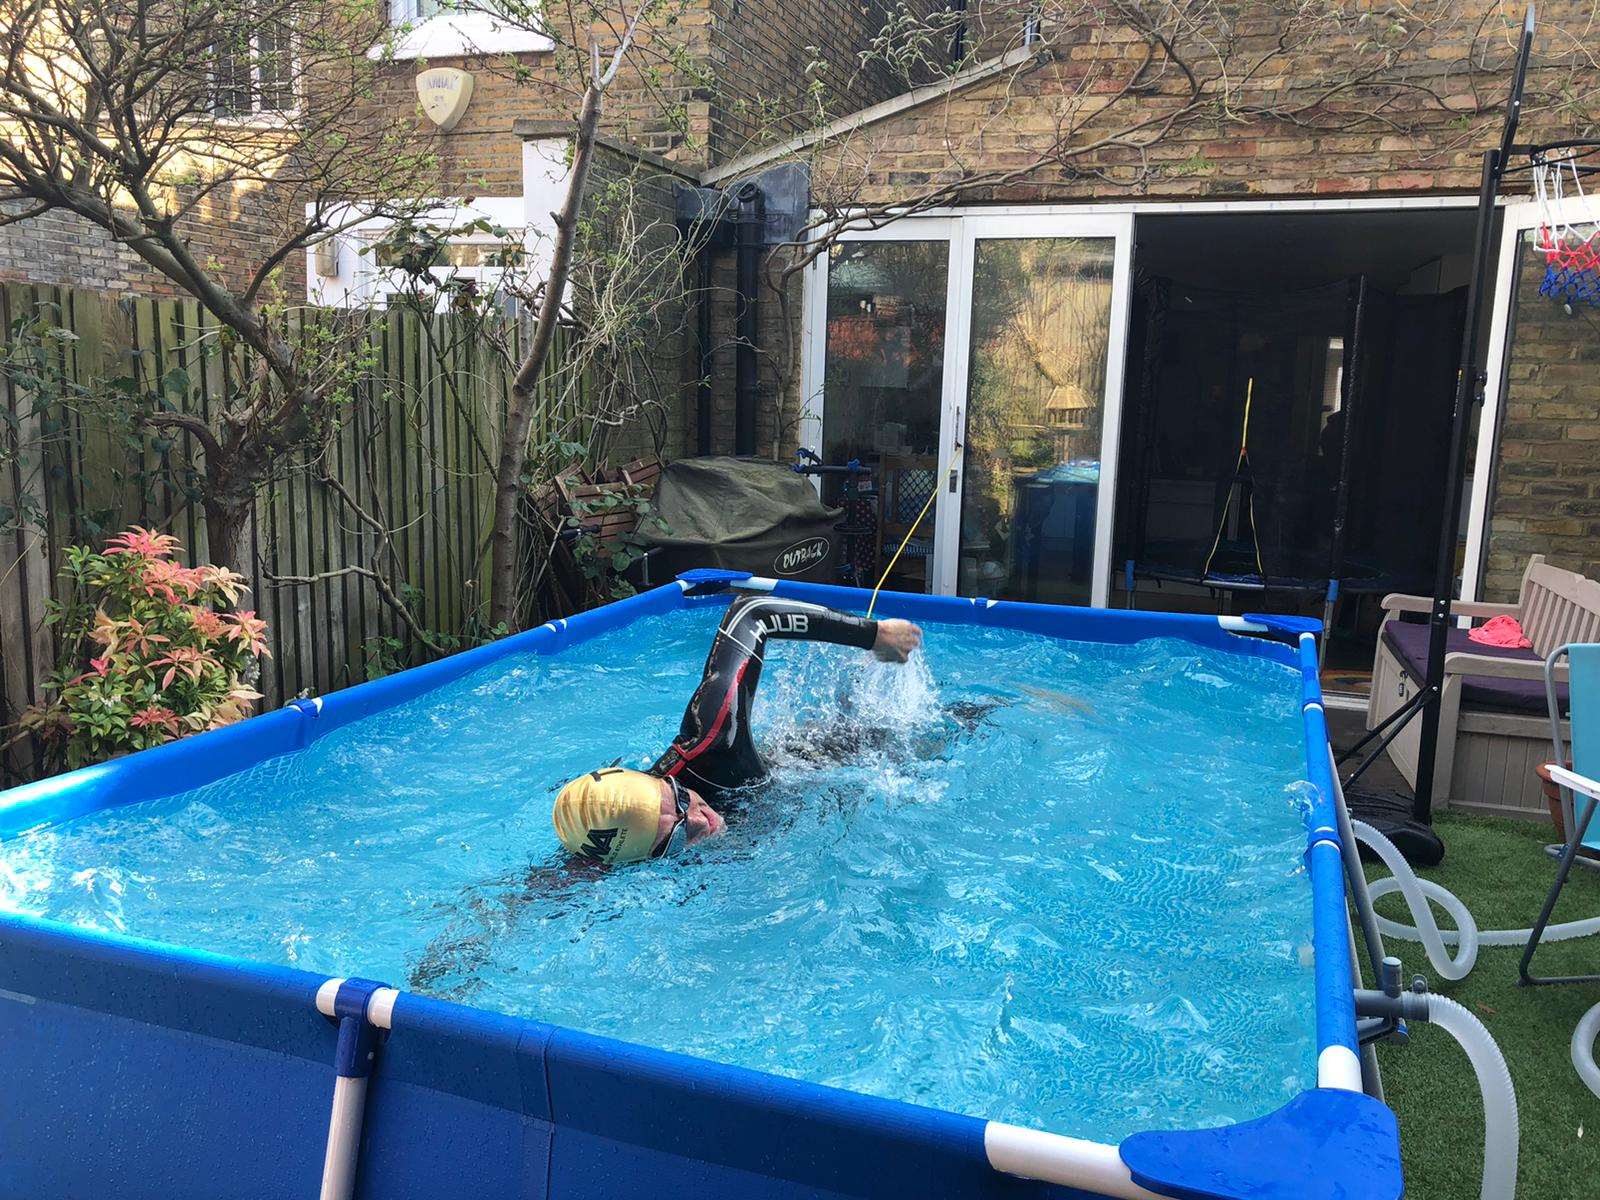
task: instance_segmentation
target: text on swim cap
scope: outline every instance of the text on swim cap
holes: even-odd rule
[[[610,855],[613,842],[621,831],[619,827],[587,830],[588,839],[580,849],[580,854],[587,857],[604,860]]]

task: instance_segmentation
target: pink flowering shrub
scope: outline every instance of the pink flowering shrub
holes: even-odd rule
[[[67,767],[76,767],[232,723],[247,715],[260,694],[248,686],[258,655],[269,654],[265,641],[266,623],[250,611],[232,611],[246,587],[238,574],[216,566],[185,567],[173,559],[177,538],[136,527],[110,539],[103,553],[82,546],[68,547],[63,572],[65,599],[51,603],[48,621],[57,627],[62,659],[48,686],[51,698],[24,713],[21,725],[46,737]]]

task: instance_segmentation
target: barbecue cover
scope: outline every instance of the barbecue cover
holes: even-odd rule
[[[770,460],[728,456],[706,456],[675,461],[664,468],[653,500],[656,513],[667,526],[666,531],[640,531],[639,538],[651,551],[647,577],[658,584],[692,568],[718,568],[749,571],[759,576],[833,583],[836,573],[834,525],[839,521],[839,510],[825,507],[808,478]]]

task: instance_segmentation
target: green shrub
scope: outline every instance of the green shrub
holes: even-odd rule
[[[47,688],[50,698],[24,712],[20,726],[42,736],[67,768],[76,767],[167,742],[191,733],[221,727],[247,716],[260,694],[248,686],[258,655],[270,654],[265,643],[266,623],[250,611],[231,611],[246,588],[241,576],[212,564],[186,568],[172,557],[179,544],[175,537],[136,527],[110,539],[103,553],[84,546],[68,547],[62,573],[64,599],[50,602],[47,621],[56,628],[62,656]]]

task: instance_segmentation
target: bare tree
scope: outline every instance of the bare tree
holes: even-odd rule
[[[411,123],[374,118],[374,64],[363,53],[377,38],[378,15],[369,0],[0,0],[0,223],[22,222],[49,212],[67,212],[98,228],[203,306],[221,328],[224,345],[245,367],[210,417],[182,410],[145,413],[148,425],[188,433],[202,450],[201,490],[212,560],[236,570],[247,570],[246,534],[256,494],[282,462],[334,420],[357,365],[347,358],[348,340],[300,322],[282,290],[283,269],[296,256],[363,219],[412,213],[436,201],[441,188],[430,140]],[[219,234],[230,239],[226,267],[209,241]]]
[[[681,120],[681,102],[673,92],[674,84],[697,74],[673,28],[684,6],[681,0],[639,0],[635,6],[567,0],[552,11],[520,0],[506,0],[495,7],[501,21],[541,30],[554,38],[565,62],[554,86],[567,88],[576,98],[566,192],[561,208],[552,215],[550,267],[540,284],[532,333],[516,368],[502,426],[495,471],[495,494],[490,540],[489,625],[512,628],[518,621],[518,583],[522,568],[519,512],[529,492],[528,442],[538,409],[534,390],[544,372],[555,329],[564,320],[584,321],[569,292],[583,236],[586,204],[609,92],[628,67],[630,85],[640,90],[667,120]],[[608,294],[609,288],[589,288],[590,298]]]

